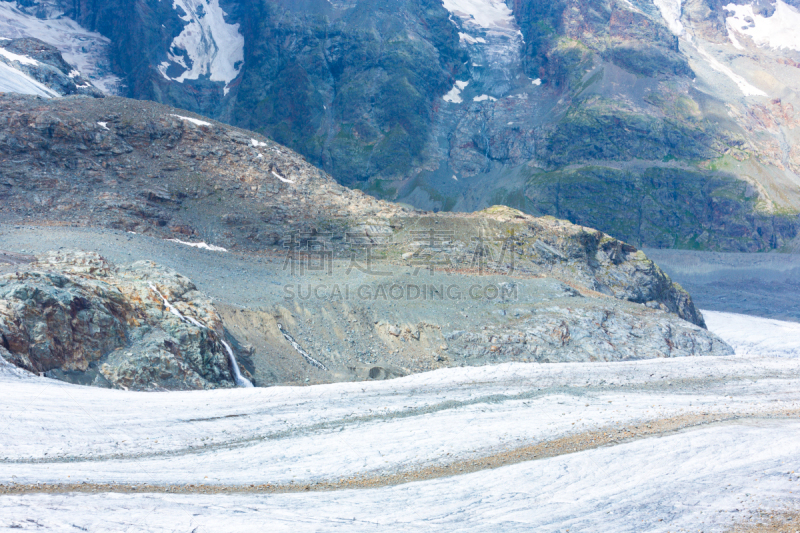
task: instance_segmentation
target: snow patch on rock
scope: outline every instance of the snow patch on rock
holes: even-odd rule
[[[180,34],[173,41],[168,52],[168,60],[161,63],[158,69],[164,78],[182,83],[186,80],[196,80],[206,76],[212,81],[220,81],[225,83],[224,94],[228,93],[230,84],[239,74],[244,58],[244,39],[239,30],[239,24],[230,24],[225,21],[226,14],[219,5],[219,0],[174,0],[173,8],[182,10],[181,19],[188,23]],[[183,70],[179,75],[171,75],[168,70],[176,65]]]
[[[450,91],[443,96],[443,98],[446,102],[455,103],[462,103],[463,101],[461,94],[464,88],[468,85],[469,81],[456,81],[453,87]]]
[[[16,54],[7,50],[3,48],[0,48],[0,55],[9,60],[18,62],[22,64],[29,65],[37,65],[40,63],[34,59],[27,56]]]
[[[194,124],[198,126],[211,126],[211,123],[197,119],[180,115],[174,114],[170,114],[170,116],[176,117]]]
[[[228,250],[222,247],[217,246],[208,244],[204,242],[195,243],[183,241],[178,239],[168,239],[169,242],[174,242],[182,244],[188,246],[212,251],[227,252]]]
[[[82,27],[75,21],[58,11],[48,11],[43,19],[28,14],[17,8],[16,2],[0,2],[0,36],[5,39],[28,38],[37,38],[56,47],[62,54],[64,60],[75,67],[76,71],[80,73],[106,94],[117,94],[121,81],[118,77],[111,73],[109,55],[110,40],[98,33],[89,31]]]
[[[728,4],[724,9],[735,13],[726,19],[730,34],[730,28],[743,35],[749,36],[759,46],[764,46],[774,49],[783,49],[800,50],[800,11],[781,0],[777,0],[775,4],[775,10],[771,17],[766,18],[754,12],[752,4],[744,5]],[[736,47],[735,37],[731,36],[732,41]]]

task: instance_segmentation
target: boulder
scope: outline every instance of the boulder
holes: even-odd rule
[[[174,271],[147,261],[140,261],[124,267],[116,267],[97,254],[81,252],[53,252],[43,255],[17,271],[0,277],[0,354],[9,362],[29,371],[79,383],[138,390],[168,389],[173,390],[205,389],[234,386],[230,360],[224,345],[224,325],[208,297],[198,291],[190,280]]]

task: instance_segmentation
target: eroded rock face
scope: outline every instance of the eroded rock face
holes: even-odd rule
[[[733,355],[733,350],[713,334],[666,314],[648,313],[643,309],[637,312],[630,307],[623,309],[614,304],[603,306],[585,300],[572,303],[566,302],[533,310],[521,309],[513,311],[520,318],[501,327],[492,327],[482,331],[453,330],[447,333],[445,339],[449,342],[448,353],[468,361],[475,360],[492,363],[513,360],[544,362],[613,361],[668,357]],[[566,295],[580,299],[580,293],[574,292]]]
[[[228,356],[222,343],[224,332],[222,321],[207,297],[198,291],[190,280],[171,270],[143,260],[119,269],[96,254],[80,252],[54,252],[39,257],[32,263],[14,273],[0,277],[0,354],[11,363],[30,371],[81,383],[138,390],[159,389],[184,390],[234,386]]]

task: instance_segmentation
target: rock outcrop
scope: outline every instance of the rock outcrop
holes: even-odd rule
[[[199,292],[190,280],[171,270],[145,261],[118,268],[96,254],[81,252],[53,252],[37,257],[35,262],[18,267],[16,272],[0,276],[0,354],[8,361],[29,371],[79,383],[136,390],[168,389],[173,390],[204,389],[235,386],[229,355],[224,344],[225,330],[221,319],[206,296]]]

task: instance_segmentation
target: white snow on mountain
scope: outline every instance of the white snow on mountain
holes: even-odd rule
[[[171,114],[169,115],[189,122],[195,125],[200,126],[211,126],[211,123],[198,119],[184,116],[176,114]]]
[[[463,101],[461,96],[461,92],[466,88],[469,83],[468,81],[455,81],[454,85],[449,92],[443,96],[443,100],[450,103],[462,103]]]
[[[735,32],[732,28],[730,22],[727,22],[726,25],[727,32],[729,39],[734,47],[739,50],[744,50],[745,48],[741,44],[736,36]]]
[[[121,80],[110,72],[109,49],[110,40],[95,32],[88,31],[73,20],[56,11],[50,10],[46,11],[49,18],[38,18],[21,11],[14,2],[0,2],[0,37],[11,39],[26,37],[37,38],[58,48],[67,62],[75,67],[81,75],[90,80],[96,87],[109,94],[117,94]]]
[[[220,81],[226,84],[224,90],[226,95],[229,91],[229,85],[239,74],[244,58],[244,38],[239,32],[239,24],[230,24],[225,21],[226,14],[219,5],[219,0],[175,0],[173,6],[182,13],[181,18],[188,23],[180,34],[171,43],[167,61],[163,62],[159,67],[160,73],[167,79],[182,82],[208,76],[211,81]],[[177,65],[180,72],[173,75],[169,71]]]
[[[452,13],[450,19],[458,28],[460,41],[468,49],[473,66],[485,69],[481,74],[484,87],[503,96],[521,71],[521,47],[524,41],[511,9],[501,0],[444,0],[443,6]],[[461,103],[462,99],[455,93],[444,100],[454,103]]]
[[[736,32],[750,37],[759,46],[766,46],[773,49],[783,49],[800,50],[800,11],[781,0],[776,0],[774,13],[768,19],[754,12],[752,4],[740,5],[731,3],[725,6],[725,10],[735,12],[727,20],[728,27]]]
[[[0,48],[0,56],[3,56],[5,59],[27,65],[37,65],[40,63],[38,61],[32,58],[13,53],[3,48]]]
[[[502,0],[444,0],[443,4],[446,9],[464,21],[467,27],[471,26],[480,28],[484,30],[516,33],[517,27],[511,10]]]
[[[723,74],[736,84],[744,96],[767,96],[767,93],[749,83],[747,80],[723,64],[698,44],[695,48],[699,53],[707,62],[712,69]]]
[[[653,0],[654,3],[658,8],[668,27],[674,34],[679,36],[683,34],[684,28],[681,22],[682,6],[682,0]]]
[[[459,36],[460,40],[469,44],[474,44],[478,43],[485,44],[486,40],[481,37],[473,37],[468,34],[459,31]]]
[[[61,96],[59,94],[29,76],[21,71],[0,61],[0,92],[10,92],[36,95],[49,98]]]

